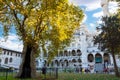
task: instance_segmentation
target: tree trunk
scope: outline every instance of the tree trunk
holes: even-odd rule
[[[35,78],[36,76],[36,66],[35,61],[34,50],[31,45],[26,45],[28,46],[24,46],[22,54],[22,61],[20,66],[19,71],[16,77],[19,78]]]
[[[115,55],[113,52],[112,55],[114,64],[115,74],[117,77],[120,77],[118,69],[116,62]]]

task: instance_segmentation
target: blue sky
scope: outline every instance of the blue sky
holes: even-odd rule
[[[100,4],[101,2],[101,0],[69,0],[69,2],[77,6],[80,6],[84,11],[85,16],[83,20],[83,24],[84,23],[86,24],[89,31],[92,32],[96,32],[96,25],[97,27],[100,22],[101,24],[101,20],[100,19],[103,14],[102,9]],[[22,51],[22,46],[23,48],[22,42],[18,41],[18,35],[17,37],[14,33],[14,31],[13,29],[8,37],[8,39],[6,42],[2,36],[1,38],[2,33],[1,26],[0,24],[0,46],[10,49],[20,51]],[[109,12],[112,13],[116,12],[116,3],[114,2],[110,2],[109,5]]]

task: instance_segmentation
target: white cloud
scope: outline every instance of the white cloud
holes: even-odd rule
[[[69,0],[69,2],[74,4],[78,6],[85,6],[86,7],[86,11],[90,11],[100,8],[102,6],[100,4],[101,0]]]
[[[99,17],[103,16],[103,12],[101,11],[96,13],[95,14],[94,12],[93,17],[97,18],[101,18]]]
[[[95,27],[95,24],[94,23],[90,23],[91,28],[92,27]]]
[[[4,48],[6,48],[17,51],[22,51],[23,45],[21,44],[23,43],[18,40],[18,36],[15,35],[15,34],[11,34],[9,35],[7,40],[4,39],[6,38],[0,37],[0,46]]]
[[[92,31],[96,30],[96,24],[95,23],[91,23],[90,22],[89,27]]]

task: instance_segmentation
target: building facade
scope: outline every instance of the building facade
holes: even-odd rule
[[[72,42],[71,41],[70,46],[66,47],[64,50],[60,51],[58,51],[58,55],[53,59],[51,63],[48,63],[47,60],[47,56],[43,56],[43,54],[41,57],[42,63],[39,64],[44,64],[48,67],[51,67],[64,68],[62,69],[67,68],[78,68],[76,67],[88,68],[92,71],[90,72],[99,71],[103,71],[104,68],[108,68],[112,67],[112,68],[114,67],[112,55],[109,53],[102,52],[102,51],[98,49],[98,45],[94,45],[93,36],[97,35],[99,33],[95,32],[97,33],[90,33],[87,28],[85,24],[82,24],[79,29],[78,28],[74,34]],[[120,66],[120,58],[119,60],[118,55],[116,55],[116,60],[118,64],[119,68]],[[38,60],[40,60],[39,58]]]
[[[0,48],[1,49],[0,52],[0,66],[3,67],[7,68],[12,67],[18,69],[21,62],[21,52],[16,51],[4,48]]]

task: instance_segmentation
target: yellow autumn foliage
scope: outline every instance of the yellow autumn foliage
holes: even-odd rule
[[[0,7],[0,22],[4,24],[1,25],[6,26],[6,22],[8,26],[9,25],[10,25],[9,28],[5,28],[5,29],[9,29],[14,26],[16,28],[17,34],[23,42],[23,44],[30,44],[34,46],[37,44],[39,47],[43,47],[41,45],[45,44],[48,42],[50,42],[49,45],[46,50],[50,50],[50,52],[55,53],[54,50],[54,49],[57,50],[63,46],[64,45],[68,45],[76,28],[80,26],[80,22],[82,21],[83,17],[84,16],[82,11],[79,7],[72,5],[68,3],[68,0],[0,0],[0,2],[2,2]],[[36,47],[36,51],[40,48]],[[10,31],[6,30],[6,33]],[[6,13],[5,14],[1,13],[2,12]],[[5,6],[5,10],[4,8]],[[47,45],[43,45],[45,46]],[[51,51],[52,49],[53,51]]]

